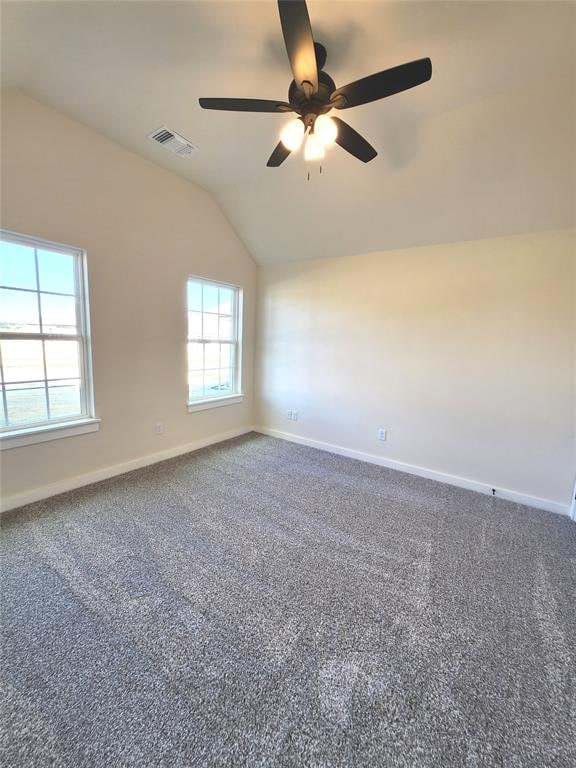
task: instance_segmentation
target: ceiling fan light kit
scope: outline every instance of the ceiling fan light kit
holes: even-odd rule
[[[337,125],[333,119],[326,114],[322,114],[317,117],[314,123],[314,134],[324,146],[330,146],[336,141],[338,134],[338,130]]]
[[[277,0],[283,36],[294,79],[289,86],[288,102],[259,99],[199,98],[200,106],[206,109],[255,112],[295,113],[300,116],[286,124],[282,130],[279,143],[268,160],[267,167],[277,167],[293,152],[299,149],[307,132],[303,158],[308,161],[318,160],[324,157],[325,147],[335,143],[366,164],[376,156],[377,152],[365,139],[343,120],[326,114],[333,109],[341,110],[369,103],[409,89],[430,80],[432,73],[431,59],[424,58],[376,73],[339,88],[323,69],[328,55],[323,45],[314,41],[305,0]]]
[[[281,141],[286,148],[291,151],[295,151],[299,149],[302,143],[306,129],[302,120],[301,121],[299,118],[292,120],[284,126],[280,136]]]
[[[323,144],[315,133],[310,133],[307,138],[304,150],[304,158],[308,161],[314,161],[323,159],[325,155],[325,149]]]

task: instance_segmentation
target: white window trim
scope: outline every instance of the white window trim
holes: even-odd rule
[[[234,320],[234,330],[236,350],[234,376],[234,380],[237,385],[237,391],[222,397],[213,397],[187,401],[187,409],[189,413],[236,404],[243,402],[245,396],[242,390],[242,361],[243,341],[242,337],[243,325],[243,288],[238,285],[193,274],[188,276],[186,287],[186,318],[189,310],[187,295],[187,285],[190,280],[235,289],[235,304],[233,316]],[[187,343],[192,340],[186,334]]]
[[[189,413],[197,411],[207,410],[213,408],[236,404],[243,402],[244,398],[244,394],[235,394],[222,397],[192,401],[188,403],[187,408]]]
[[[26,425],[17,428],[0,430],[0,451],[99,430],[100,419],[95,418],[89,298],[88,287],[87,255],[84,249],[66,244],[31,236],[1,228],[0,234],[5,235],[13,242],[35,248],[44,247],[50,250],[76,254],[78,258],[76,263],[78,292],[76,303],[77,320],[80,333],[75,336],[65,335],[65,339],[76,338],[81,340],[80,347],[82,379],[82,393],[84,414],[79,417]],[[17,338],[18,334],[10,334],[9,339]],[[30,334],[20,334],[20,337],[25,336]],[[32,334],[35,337],[43,334]]]
[[[53,440],[99,431],[100,419],[90,417],[73,421],[61,422],[16,430],[2,433],[0,441],[0,451]]]

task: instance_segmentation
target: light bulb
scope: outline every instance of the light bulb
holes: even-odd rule
[[[324,159],[325,153],[324,146],[316,135],[315,133],[310,133],[307,138],[304,151],[304,158],[308,161]]]
[[[281,141],[286,148],[291,151],[297,150],[300,146],[304,137],[305,129],[303,122],[299,119],[295,119],[287,123],[282,130],[280,137]]]
[[[314,133],[323,145],[327,146],[331,144],[336,140],[338,131],[337,126],[333,119],[326,115],[320,115],[315,119],[314,129]]]

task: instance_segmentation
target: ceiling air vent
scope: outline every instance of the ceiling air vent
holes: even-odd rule
[[[146,137],[159,144],[169,151],[180,156],[188,156],[199,149],[182,136],[164,126],[162,126],[151,133]]]

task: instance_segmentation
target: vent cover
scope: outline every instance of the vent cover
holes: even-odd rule
[[[159,144],[169,151],[180,156],[188,156],[199,149],[182,136],[175,132],[165,126],[162,126],[146,136],[151,140]]]

